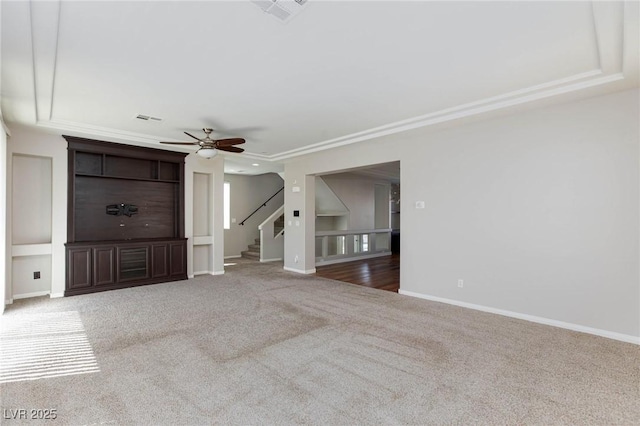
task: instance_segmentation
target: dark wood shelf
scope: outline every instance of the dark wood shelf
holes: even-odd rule
[[[124,242],[125,243],[153,243],[169,241],[180,241],[185,239],[183,238],[141,238],[137,239],[131,239],[127,240],[117,239],[112,239],[84,241],[78,241],[71,243],[64,244],[68,247],[84,246],[90,243],[96,245],[107,245]]]
[[[75,173],[75,176],[88,177],[102,178],[109,179],[116,179],[134,181],[145,181],[154,182],[175,183],[180,183],[180,180],[167,180],[151,178],[136,178],[116,176],[96,174],[82,173]]]

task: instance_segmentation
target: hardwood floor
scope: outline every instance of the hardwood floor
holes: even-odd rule
[[[400,264],[400,254],[392,254],[394,255],[368,259],[316,267],[316,275],[322,277],[389,291],[398,292],[399,286]]]

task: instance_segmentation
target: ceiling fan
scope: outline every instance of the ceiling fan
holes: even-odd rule
[[[216,155],[218,150],[236,153],[240,153],[244,151],[244,149],[233,146],[245,143],[245,139],[239,138],[232,138],[215,140],[210,137],[210,135],[214,130],[210,128],[204,128],[202,129],[205,134],[204,138],[198,138],[187,132],[183,133],[196,140],[191,142],[159,142],[164,144],[183,145],[195,145],[199,146],[197,154],[205,158],[212,158]]]

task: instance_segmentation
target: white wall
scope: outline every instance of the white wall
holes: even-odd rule
[[[36,254],[23,256],[13,256],[11,268],[12,272],[11,282],[12,298],[15,299],[47,295],[51,292],[52,279],[51,272],[52,272],[51,255],[47,254],[40,255]],[[36,271],[40,272],[40,279],[35,279],[33,273]]]
[[[282,178],[274,173],[253,176],[225,174],[225,181],[230,182],[230,210],[232,221],[229,229],[225,231],[225,257],[240,256],[241,252],[247,250],[249,244],[254,244],[254,240],[259,237],[258,226],[284,203],[284,196],[282,191],[262,208],[243,225],[239,224],[250,214],[283,186]]]
[[[340,173],[338,174],[322,176],[325,182],[344,204],[350,212],[349,219],[348,229],[354,230],[375,229],[376,196],[376,185],[384,185],[389,187],[389,183],[382,180],[369,178],[351,173]],[[388,195],[386,205],[389,209]]]
[[[212,232],[210,219],[212,215],[212,207],[213,205],[211,197],[212,188],[211,187],[212,181],[210,173],[193,173],[193,235],[198,237],[203,236],[211,236]]]
[[[0,296],[2,296],[2,300],[0,300],[0,313],[4,312],[5,302],[11,297],[8,293],[7,284],[9,280],[7,276],[7,270],[6,265],[8,261],[7,256],[8,243],[7,236],[7,216],[6,214],[7,206],[7,136],[5,130],[4,123],[0,113]]]
[[[289,161],[285,167],[287,212],[309,204],[309,193],[291,193],[293,182],[305,182],[305,176],[400,159],[402,188],[401,292],[529,316],[627,340],[640,341],[640,210],[639,91],[632,90],[440,130],[421,129],[326,151]],[[288,230],[285,248],[285,268],[300,271],[314,270],[314,259],[306,253],[309,240],[313,239],[312,225]],[[415,209],[415,201],[425,201],[426,209]],[[464,279],[464,288],[457,288],[457,279]],[[303,226],[312,218],[307,210]]]
[[[315,208],[316,214],[343,214],[348,215],[349,210],[336,194],[334,190],[327,184],[323,177],[318,176],[316,179],[316,184],[315,191],[316,195],[315,202]]]

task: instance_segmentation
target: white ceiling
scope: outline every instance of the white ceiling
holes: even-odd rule
[[[158,140],[186,140],[183,130],[198,135],[201,127],[214,127],[217,137],[244,137],[246,153],[227,155],[226,170],[251,174],[282,170],[281,161],[301,154],[479,114],[488,114],[541,99],[559,102],[577,93],[618,90],[638,86],[638,2],[523,2],[333,1],[309,0],[301,13],[285,24],[248,1],[144,1],[2,2],[2,112],[6,121],[53,129],[59,132],[161,148]],[[162,123],[134,119],[137,113],[163,118]]]

